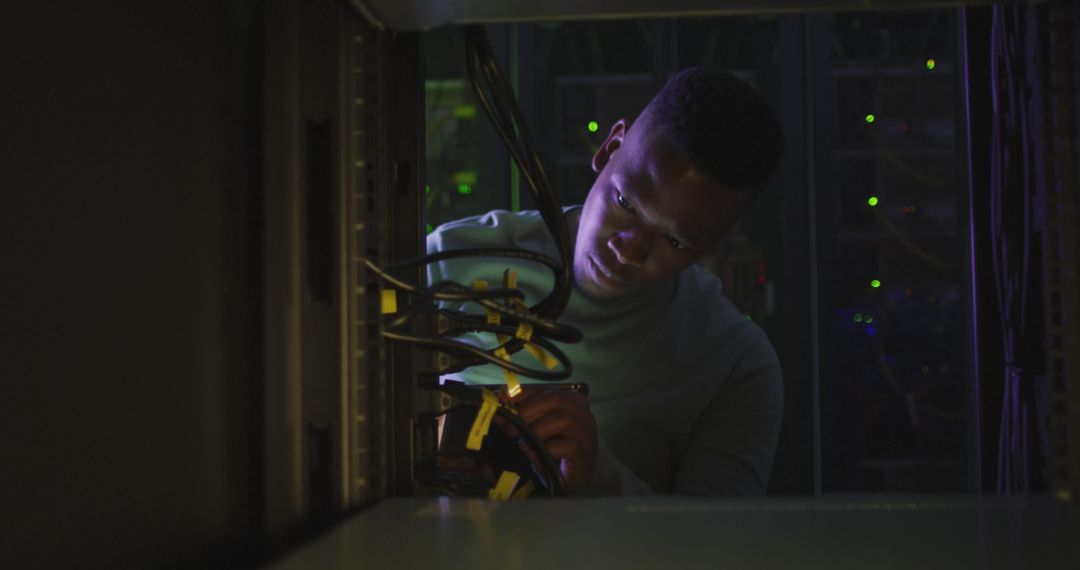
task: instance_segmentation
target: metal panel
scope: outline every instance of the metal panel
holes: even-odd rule
[[[361,505],[388,494],[410,493],[412,474],[411,438],[416,384],[414,348],[383,343],[380,296],[385,287],[363,264],[365,258],[381,265],[421,255],[420,196],[422,165],[423,88],[418,34],[378,30],[354,14],[348,15],[344,70],[347,163],[344,229],[346,237],[344,257],[348,265],[344,290],[349,293],[344,314],[346,331],[343,435],[345,506]],[[418,272],[407,279],[419,282]]]
[[[401,224],[408,208],[398,205],[401,184],[418,185],[416,168],[409,180],[399,180],[408,167],[395,157],[418,144],[419,133],[401,132],[401,121],[421,121],[422,112],[405,106],[398,85],[405,56],[394,32],[377,30],[343,0],[316,2],[284,0],[270,4],[267,21],[266,298],[267,325],[266,454],[266,525],[270,536],[282,536],[384,497],[392,487],[394,443],[409,432],[394,423],[391,357],[381,336],[380,283],[364,266],[365,257],[383,266],[394,258],[420,254],[419,222]],[[415,239],[401,241],[395,232],[407,225],[416,231]],[[412,414],[401,413],[407,423]]]
[[[553,20],[637,18],[680,16],[704,16],[816,12],[850,10],[870,10],[932,8],[963,5],[990,4],[990,0],[690,0],[623,0],[617,3],[601,0],[551,0],[544,2],[525,0],[459,0],[453,3],[442,0],[351,0],[377,26],[405,30],[424,30],[448,24],[484,23]]]
[[[345,74],[346,171],[345,200],[345,257],[348,267],[345,278],[346,310],[343,314],[347,326],[342,412],[344,470],[342,477],[345,505],[363,504],[386,494],[386,480],[381,475],[387,471],[386,389],[385,353],[380,336],[378,284],[361,262],[364,256],[379,261],[384,257],[382,231],[386,168],[380,129],[381,82],[384,74],[382,34],[356,16],[347,18],[344,66]]]
[[[264,252],[264,360],[265,378],[264,391],[265,525],[270,534],[281,533],[304,517],[302,462],[301,314],[300,201],[299,126],[297,35],[297,1],[283,0],[267,4],[266,30],[264,124]]]
[[[748,568],[762,569],[913,568],[925,569],[1074,568],[1080,563],[1080,509],[1048,498],[847,498],[829,499],[772,499],[612,498],[587,501],[544,500],[499,502],[470,499],[390,499],[355,517],[317,541],[270,567],[280,570],[307,568]]]
[[[1080,235],[1077,216],[1078,200],[1077,140],[1078,119],[1076,112],[1077,90],[1077,39],[1075,35],[1076,6],[1063,2],[1053,2],[1040,15],[1046,59],[1040,79],[1043,85],[1040,107],[1043,113],[1045,175],[1040,184],[1045,187],[1046,224],[1043,233],[1043,249],[1047,335],[1047,370],[1052,388],[1050,422],[1052,445],[1052,488],[1060,497],[1080,498],[1080,332]]]

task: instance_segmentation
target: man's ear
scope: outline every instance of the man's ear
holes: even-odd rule
[[[625,119],[619,119],[613,126],[607,138],[599,147],[593,157],[592,162],[592,168],[594,172],[599,173],[609,161],[611,156],[614,151],[620,148],[627,131],[627,127]]]

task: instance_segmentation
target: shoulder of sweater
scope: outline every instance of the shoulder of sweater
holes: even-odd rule
[[[686,270],[683,277],[686,286],[692,290],[694,298],[691,302],[695,303],[699,309],[700,321],[702,326],[724,336],[736,335],[750,343],[768,342],[765,332],[734,304],[724,292],[721,280],[715,275],[695,264]]]
[[[541,220],[538,212],[533,210],[517,212],[505,210],[493,210],[484,214],[466,217],[441,224],[427,237],[427,248],[429,252],[471,247],[500,246],[508,247],[514,245],[522,232],[527,232]]]

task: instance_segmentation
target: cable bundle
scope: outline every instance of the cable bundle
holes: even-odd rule
[[[415,344],[442,352],[453,359],[451,365],[437,370],[439,374],[459,371],[473,365],[492,363],[511,373],[546,381],[564,380],[572,375],[572,363],[552,341],[575,343],[583,339],[579,330],[555,322],[567,305],[572,288],[572,265],[573,245],[563,211],[551,187],[510,85],[501,73],[492,55],[483,26],[467,26],[465,32],[468,75],[478,99],[508,149],[536,203],[540,214],[553,238],[559,261],[535,252],[511,248],[469,249],[438,252],[382,268],[369,259],[363,260],[368,269],[388,283],[415,298],[402,312],[388,318],[381,336],[391,340]],[[555,276],[553,290],[533,307],[524,306],[524,293],[514,288],[476,289],[451,281],[444,281],[423,287],[408,283],[393,274],[445,260],[465,257],[502,257],[541,263],[552,270]],[[553,495],[565,495],[561,472],[543,444],[509,404],[500,404],[495,411],[500,420],[520,434],[518,441],[532,449],[541,464],[544,473],[532,473],[530,480]],[[461,475],[435,472],[427,482],[436,487],[464,494],[476,494],[491,485]],[[480,392],[471,388],[430,385],[424,387],[451,392],[463,402],[447,413],[480,416],[483,410]],[[559,369],[528,368],[512,361],[509,356],[524,348],[534,352],[545,351],[562,365]],[[437,301],[466,301],[478,303],[489,315],[498,314],[495,323],[484,316],[437,308]],[[494,333],[499,340],[498,346],[485,349],[451,338],[472,332]]]
[[[997,491],[1004,494],[1023,493],[1033,489],[1030,472],[1029,429],[1035,421],[1031,383],[1035,364],[1022,351],[1031,344],[1028,303],[1031,298],[1029,283],[1032,257],[1033,219],[1032,204],[1036,187],[1036,179],[1032,127],[1034,122],[1030,114],[1028,92],[1030,86],[1023,75],[1025,54],[1031,47],[1026,18],[1029,14],[1026,6],[993,6],[991,35],[991,62],[993,122],[991,143],[990,212],[993,268],[1005,363],[997,472]]]

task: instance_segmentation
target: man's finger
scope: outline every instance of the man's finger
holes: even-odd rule
[[[519,414],[525,421],[530,422],[550,413],[561,410],[573,410],[577,415],[582,416],[590,415],[588,400],[583,394],[561,390],[541,393],[519,403],[518,408]]]
[[[558,437],[545,441],[545,446],[550,454],[555,459],[578,460],[584,452],[583,442],[574,438],[564,437]]]
[[[588,399],[584,393],[563,387],[551,386],[545,386],[542,384],[532,384],[523,388],[523,391],[511,399],[515,405],[520,405],[527,401],[534,400],[545,400],[549,398],[564,398],[568,401],[580,402],[587,405]]]
[[[542,441],[561,436],[576,438],[582,438],[584,434],[583,419],[566,410],[556,410],[529,422],[530,427]]]

